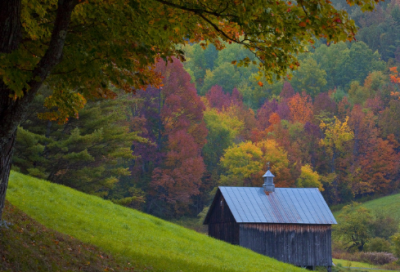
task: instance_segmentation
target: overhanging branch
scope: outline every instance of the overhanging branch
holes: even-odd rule
[[[0,129],[0,146],[4,145],[13,134],[19,125],[24,119],[27,113],[29,106],[37,92],[53,68],[60,62],[62,55],[68,28],[71,20],[72,11],[79,2],[79,0],[59,0],[58,4],[56,20],[49,45],[45,54],[32,72],[32,77],[28,84],[29,88],[24,91],[24,96],[15,100],[10,98],[7,108],[2,109],[1,115],[2,119],[0,121],[2,125]],[[12,91],[6,88],[3,92],[7,91],[8,95],[12,95]]]

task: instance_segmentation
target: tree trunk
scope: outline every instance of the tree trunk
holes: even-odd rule
[[[21,6],[21,0],[0,0],[0,53],[11,53],[12,51],[17,49],[21,39],[21,24],[20,20]]]
[[[10,171],[13,152],[16,139],[16,130],[9,139],[4,145],[0,146],[0,219],[2,218],[2,214],[5,203],[6,190],[7,190]]]
[[[49,46],[46,52],[32,72],[32,78],[28,83],[29,89],[24,91],[24,95],[22,98],[12,99],[14,92],[4,84],[2,78],[0,78],[0,174],[0,222],[4,204],[7,188],[13,150],[15,143],[17,127],[24,120],[35,95],[53,68],[61,61],[62,53],[73,9],[80,2],[77,0],[58,0],[57,14]],[[15,34],[15,31],[6,30],[20,22],[20,11],[15,12],[15,5],[19,4],[20,9],[20,0],[0,0],[0,53],[3,48],[2,39],[10,39],[5,43],[11,51],[16,49],[12,45],[18,43],[19,36]],[[13,6],[8,17],[4,15],[3,7],[9,5]],[[1,37],[4,33],[11,33],[7,36]]]

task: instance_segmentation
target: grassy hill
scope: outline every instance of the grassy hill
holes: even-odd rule
[[[17,271],[21,272],[42,271],[94,271],[134,271],[128,260],[117,260],[108,254],[103,252],[93,245],[83,243],[73,237],[56,232],[45,227],[28,216],[10,203],[6,202],[3,215],[9,226],[6,228],[0,228],[0,271]]]
[[[388,196],[384,197],[362,203],[362,207],[363,206],[371,210],[375,213],[379,213],[381,214],[388,215],[396,219],[400,220],[400,194],[395,194]],[[335,217],[339,216],[339,215],[341,211],[338,211],[333,213]]]
[[[7,197],[11,203],[45,226],[54,230],[76,238],[85,243],[94,245],[118,259],[130,260],[132,266],[142,268],[141,270],[167,271],[302,271],[298,268],[255,253],[246,249],[228,244],[146,214],[114,204],[97,197],[85,194],[66,187],[12,172]]]

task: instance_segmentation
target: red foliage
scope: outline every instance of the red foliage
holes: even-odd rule
[[[215,85],[206,93],[206,97],[209,103],[210,107],[215,108],[219,110],[221,110],[229,107],[231,102],[230,99],[230,95],[224,93],[222,87],[218,86],[220,85]]]
[[[206,141],[207,131],[203,118],[203,114],[205,107],[197,93],[194,84],[191,83],[189,74],[184,71],[183,66],[177,59],[166,66],[164,62],[159,62],[156,67],[156,71],[160,72],[164,77],[163,82],[164,86],[162,90],[163,104],[161,111],[161,118],[163,126],[163,130],[162,134],[167,138],[167,145],[163,147],[164,155],[163,161],[160,166],[154,169],[150,186],[154,190],[153,193],[157,198],[171,204],[176,213],[182,212],[187,209],[192,196],[199,194],[199,188],[201,185],[201,179],[205,170],[203,159],[201,155],[201,150]]]
[[[376,115],[382,111],[384,107],[383,102],[379,96],[375,96],[374,98],[367,99],[365,103],[365,108],[368,108],[372,110],[375,115]]]
[[[281,119],[286,120],[290,120],[291,118],[290,108],[289,108],[288,104],[285,100],[280,103],[279,104],[276,111],[279,115]]]
[[[331,118],[336,112],[336,105],[335,101],[332,100],[328,94],[328,93],[324,92],[326,93],[319,93],[315,98],[314,104],[313,107],[313,111],[314,115],[320,115],[323,111],[329,114]]]
[[[289,82],[285,81],[283,85],[283,86],[280,96],[285,99],[291,98],[291,97],[295,95],[294,89],[293,88]]]
[[[344,120],[346,116],[349,116],[351,109],[351,105],[346,96],[338,103],[338,115],[339,119]]]
[[[165,127],[165,133],[170,134],[176,131],[184,129],[186,130],[195,123],[202,123],[203,113],[205,107],[199,96],[197,94],[194,84],[190,82],[191,79],[189,74],[183,69],[182,63],[175,59],[174,63],[170,63],[166,66],[164,62],[159,62],[156,66],[156,71],[161,73],[164,76],[162,94],[164,98],[163,105],[161,112],[161,116]]]
[[[235,105],[241,107],[243,106],[243,95],[239,92],[237,88],[234,88],[232,91],[231,97],[230,101],[231,99],[231,105]]]
[[[277,111],[278,107],[278,104],[276,100],[274,99],[270,101],[266,101],[262,106],[257,112],[257,128],[260,130],[264,130],[268,127],[270,126],[269,119],[271,114]]]
[[[209,103],[210,107],[218,109],[220,111],[226,109],[232,105],[240,107],[244,106],[243,105],[243,97],[241,93],[235,88],[233,89],[232,94],[226,93],[224,93],[223,89],[219,85],[215,85],[206,93],[206,97]]]
[[[380,138],[378,138],[375,146],[368,155],[363,157],[360,164],[363,171],[362,170],[361,180],[368,182],[374,192],[387,194],[394,189],[397,184],[391,183],[393,181],[399,165],[399,154],[396,153],[394,147],[396,146],[388,140],[384,140]]]
[[[278,114],[274,112],[274,113],[271,114],[269,119],[269,123],[270,125],[266,130],[267,134],[269,132],[272,132],[274,130],[274,126],[280,124],[281,120]]]
[[[385,193],[394,188],[391,183],[397,171],[399,157],[395,150],[398,145],[393,136],[389,140],[384,140],[378,137],[379,133],[375,124],[375,118],[372,111],[365,113],[359,105],[355,105],[350,115],[349,124],[354,132],[354,138],[352,152],[352,167],[350,167],[353,177],[352,189],[355,194],[362,194],[374,192]]]
[[[289,107],[291,116],[291,120],[294,122],[299,122],[303,124],[310,121],[313,117],[312,108],[312,104],[311,97],[307,94],[304,91],[301,95],[298,93],[289,99],[288,102]]]
[[[162,168],[156,168],[153,172],[151,187],[155,189],[157,193],[157,197],[173,205],[177,212],[181,207],[181,205],[185,206],[189,203],[192,196],[199,194],[199,188],[201,185],[201,179],[205,170],[203,159],[200,154],[200,150],[193,137],[184,130],[181,130],[169,135],[167,149],[169,150],[166,155],[164,165]]]

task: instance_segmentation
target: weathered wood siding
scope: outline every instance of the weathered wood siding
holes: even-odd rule
[[[231,212],[222,195],[220,192],[217,196],[217,201],[211,211],[209,221],[208,228],[208,232],[209,236],[228,242],[232,244],[239,244],[239,224],[237,224]]]
[[[262,254],[266,255],[281,261],[299,266],[332,266],[331,237],[331,225],[314,225],[292,224],[240,224],[239,231],[240,245]]]

